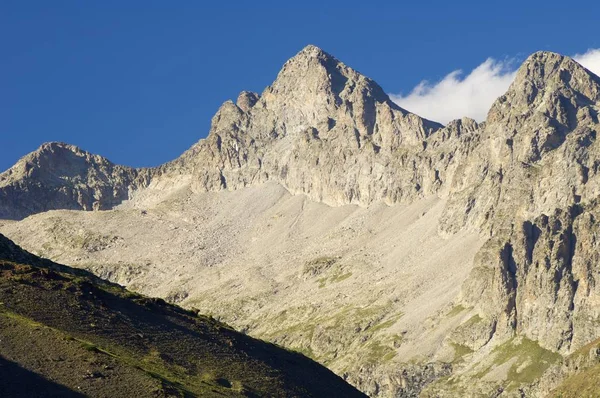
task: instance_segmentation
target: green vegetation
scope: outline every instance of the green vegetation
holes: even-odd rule
[[[342,274],[337,274],[331,277],[330,280],[333,284],[334,283],[340,282],[352,276],[352,274],[351,272],[347,272]]]
[[[462,358],[466,355],[473,353],[473,351],[471,348],[464,345],[459,344],[455,343],[451,343],[451,344],[454,349],[454,354],[453,363],[456,363],[462,360]]]
[[[329,283],[338,283],[343,281],[351,277],[352,273],[351,272],[347,272],[343,273],[339,271],[328,277],[323,277],[318,279],[317,281],[319,284],[319,288],[323,288]]]
[[[483,319],[477,314],[476,314],[461,325],[462,327],[467,328],[471,327],[483,321]]]
[[[507,374],[507,390],[513,390],[523,384],[528,384],[533,382],[539,378],[550,366],[560,361],[562,357],[558,354],[540,347],[538,343],[522,336],[518,338],[514,338],[497,347],[492,352],[493,358],[493,365],[487,368],[476,376],[477,378],[482,377],[490,371],[494,367],[499,366],[513,360],[513,362]]]
[[[404,341],[404,337],[402,335],[396,334],[392,334],[394,335],[389,336],[389,341],[391,345],[395,348],[397,348],[401,346]]]
[[[571,376],[562,382],[561,385],[552,392],[548,397],[563,398],[593,398],[597,397],[600,390],[600,364],[596,364],[594,360],[588,368],[579,369],[580,373]],[[586,359],[591,357],[590,353],[600,349],[600,338],[583,346],[569,356],[568,360],[573,363],[578,363],[585,367]]]
[[[468,309],[461,305],[456,305],[448,312],[447,316],[449,317],[453,317],[457,315],[466,310]]]
[[[319,284],[319,288],[323,288],[328,284],[341,282],[351,277],[353,273],[348,271],[344,272],[343,267],[336,265],[341,257],[330,257],[324,256],[309,261],[303,266],[302,274],[306,277],[311,277],[322,276],[316,280]],[[329,275],[320,276],[327,273]]]
[[[367,351],[366,354],[368,363],[383,363],[391,361],[397,354],[395,350],[387,345],[383,345],[377,341],[371,341],[366,347]]]
[[[392,326],[404,315],[403,313],[399,313],[388,320],[384,322],[375,325],[370,328],[371,333],[372,332],[376,332],[381,330],[386,329]]]
[[[596,398],[600,389],[600,364],[599,364],[585,370],[568,378],[562,382],[560,386],[550,393],[548,397],[561,398]]]
[[[396,355],[396,350],[402,343],[402,335],[380,333],[396,324],[403,314],[388,315],[390,309],[389,305],[372,305],[364,307],[346,306],[331,314],[314,317],[310,307],[304,306],[283,311],[268,320],[269,325],[286,325],[283,327],[272,330],[262,336],[267,339],[277,341],[298,351],[324,364],[341,355],[348,356],[365,357],[372,363],[392,360]],[[347,335],[362,335],[367,344],[356,345],[356,338],[347,339]],[[331,343],[321,344],[323,340]]]
[[[317,281],[319,284],[319,288],[324,288],[326,286],[328,278],[324,277],[326,278],[321,278],[317,279]]]
[[[211,318],[168,304],[163,300],[146,297],[129,292],[115,284],[102,281],[85,272],[40,260],[47,268],[16,264],[0,260],[0,335],[6,344],[0,345],[0,358],[5,355],[23,363],[34,362],[46,378],[59,381],[62,386],[93,396],[135,396],[162,395],[186,397],[201,396],[363,396],[329,371],[299,354],[246,336]],[[123,391],[115,395],[115,388]]]

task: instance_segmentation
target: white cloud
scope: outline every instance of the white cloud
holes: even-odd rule
[[[583,54],[577,54],[572,57],[578,62],[596,75],[600,76],[600,49],[590,49]]]
[[[391,99],[402,107],[425,118],[444,123],[466,116],[479,121],[485,120],[488,111],[495,100],[500,96],[505,93],[516,75],[515,64],[512,60],[500,61],[489,58],[463,78],[463,72],[459,69],[448,74],[440,81],[433,84],[427,81],[422,81],[407,95],[390,95]],[[590,49],[586,53],[573,56],[574,59],[596,74],[600,74],[600,49]]]

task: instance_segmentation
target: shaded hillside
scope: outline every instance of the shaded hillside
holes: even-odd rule
[[[208,396],[347,397],[363,395],[325,368],[301,355],[246,336],[217,321],[167,304],[162,300],[143,297],[80,271],[42,260],[22,251],[4,236],[0,235],[0,371],[0,396],[121,396],[125,397]]]

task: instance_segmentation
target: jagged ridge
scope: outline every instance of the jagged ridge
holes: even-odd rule
[[[376,84],[314,46],[309,46],[285,64],[274,83],[261,94],[242,93],[236,103],[226,101],[213,118],[210,135],[174,161],[151,171],[143,190],[159,196],[183,185],[195,192],[232,190],[273,180],[291,191],[331,205],[354,204],[367,205],[373,202],[410,203],[435,194],[447,201],[438,227],[445,235],[472,229],[489,239],[477,257],[475,267],[456,303],[477,314],[477,325],[465,324],[450,334],[444,342],[480,352],[505,344],[513,338],[528,338],[546,352],[568,355],[594,337],[598,316],[592,304],[598,301],[595,278],[597,260],[591,247],[595,248],[596,199],[600,190],[598,174],[599,156],[596,140],[598,124],[599,79],[570,58],[542,51],[533,55],[523,64],[508,92],[494,103],[484,124],[465,119],[439,126],[395,106]],[[465,379],[453,386],[470,392],[474,374],[455,372]],[[431,386],[435,394],[455,394],[442,382]],[[524,388],[538,395],[548,387],[528,384]],[[484,386],[489,393],[499,386],[493,383]]]

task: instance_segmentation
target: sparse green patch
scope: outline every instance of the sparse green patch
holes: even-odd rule
[[[366,346],[367,350],[367,357],[366,359],[368,363],[383,363],[391,361],[397,354],[395,350],[391,347],[384,345],[377,341],[372,341]]]
[[[323,288],[329,283],[338,283],[343,281],[351,277],[352,276],[352,272],[343,272],[340,271],[336,272],[332,275],[327,277],[323,277],[316,280],[319,284],[319,288]]]
[[[100,352],[95,344],[86,342],[81,344],[81,347],[87,351],[96,352]]]
[[[568,378],[562,382],[560,386],[550,393],[548,396],[555,398],[593,398],[597,397],[600,390],[600,364],[599,364],[585,370]]]
[[[466,355],[473,353],[473,351],[471,348],[464,345],[459,344],[455,343],[451,343],[451,344],[454,349],[454,354],[453,363],[456,363],[462,360],[462,358]]]
[[[340,258],[341,257],[320,257],[306,263],[303,268],[302,275],[309,278],[313,277],[320,276],[316,281],[319,288],[323,288],[329,284],[342,282],[352,276],[352,272],[348,271],[344,271],[344,269],[337,264]]]
[[[600,339],[597,339],[583,346],[574,352],[568,357],[572,358],[576,358],[582,355],[586,355],[585,356],[589,355],[590,350],[595,349],[599,349],[600,347]]]
[[[461,313],[466,310],[468,309],[465,307],[459,304],[459,305],[454,306],[447,314],[448,317],[453,317]]]
[[[381,330],[386,329],[394,325],[394,324],[405,314],[401,313],[394,316],[390,319],[384,322],[375,325],[370,328],[371,333],[372,332],[376,332]]]
[[[461,325],[463,327],[467,328],[475,325],[483,321],[483,317],[482,319],[478,314],[476,314]]]
[[[285,320],[279,323],[268,320],[270,325],[287,324],[283,328],[271,330],[262,336],[270,340],[275,340],[296,350],[326,365],[334,359],[339,360],[341,356],[352,358],[368,357],[371,363],[392,361],[396,356],[396,348],[400,347],[403,339],[401,335],[381,333],[395,324],[404,315],[400,313],[390,316],[391,304],[381,305],[372,304],[364,307],[346,306],[331,314],[314,317],[310,308],[301,307],[294,309],[289,308],[283,313],[276,314],[273,319]],[[357,344],[358,336],[363,336],[364,344]],[[346,338],[350,334],[353,338]]]
[[[394,348],[397,348],[401,346],[404,341],[404,337],[402,335],[396,334],[392,334],[394,335],[389,336],[389,340],[391,344]]]
[[[29,318],[25,317],[13,312],[6,310],[0,312],[0,314],[6,317],[22,323],[34,328],[37,328],[46,327],[46,326]]]
[[[560,361],[562,357],[558,354],[540,347],[538,343],[527,338],[521,337],[512,339],[497,347],[492,352],[493,358],[493,364],[474,377],[482,377],[495,367],[506,363],[511,360],[515,360],[508,372],[507,379],[507,390],[513,390],[523,384],[528,384],[533,382],[540,377],[552,365]]]
[[[314,352],[310,346],[306,346],[304,347],[293,347],[293,350],[302,354],[312,359],[316,360],[318,359]]]
[[[333,284],[334,283],[340,282],[352,276],[352,272],[348,272],[341,274],[337,274],[331,277],[330,280]]]
[[[317,279],[318,284],[319,282],[319,287],[320,289],[325,287],[327,283],[328,278],[324,277],[325,278],[321,278]]]

